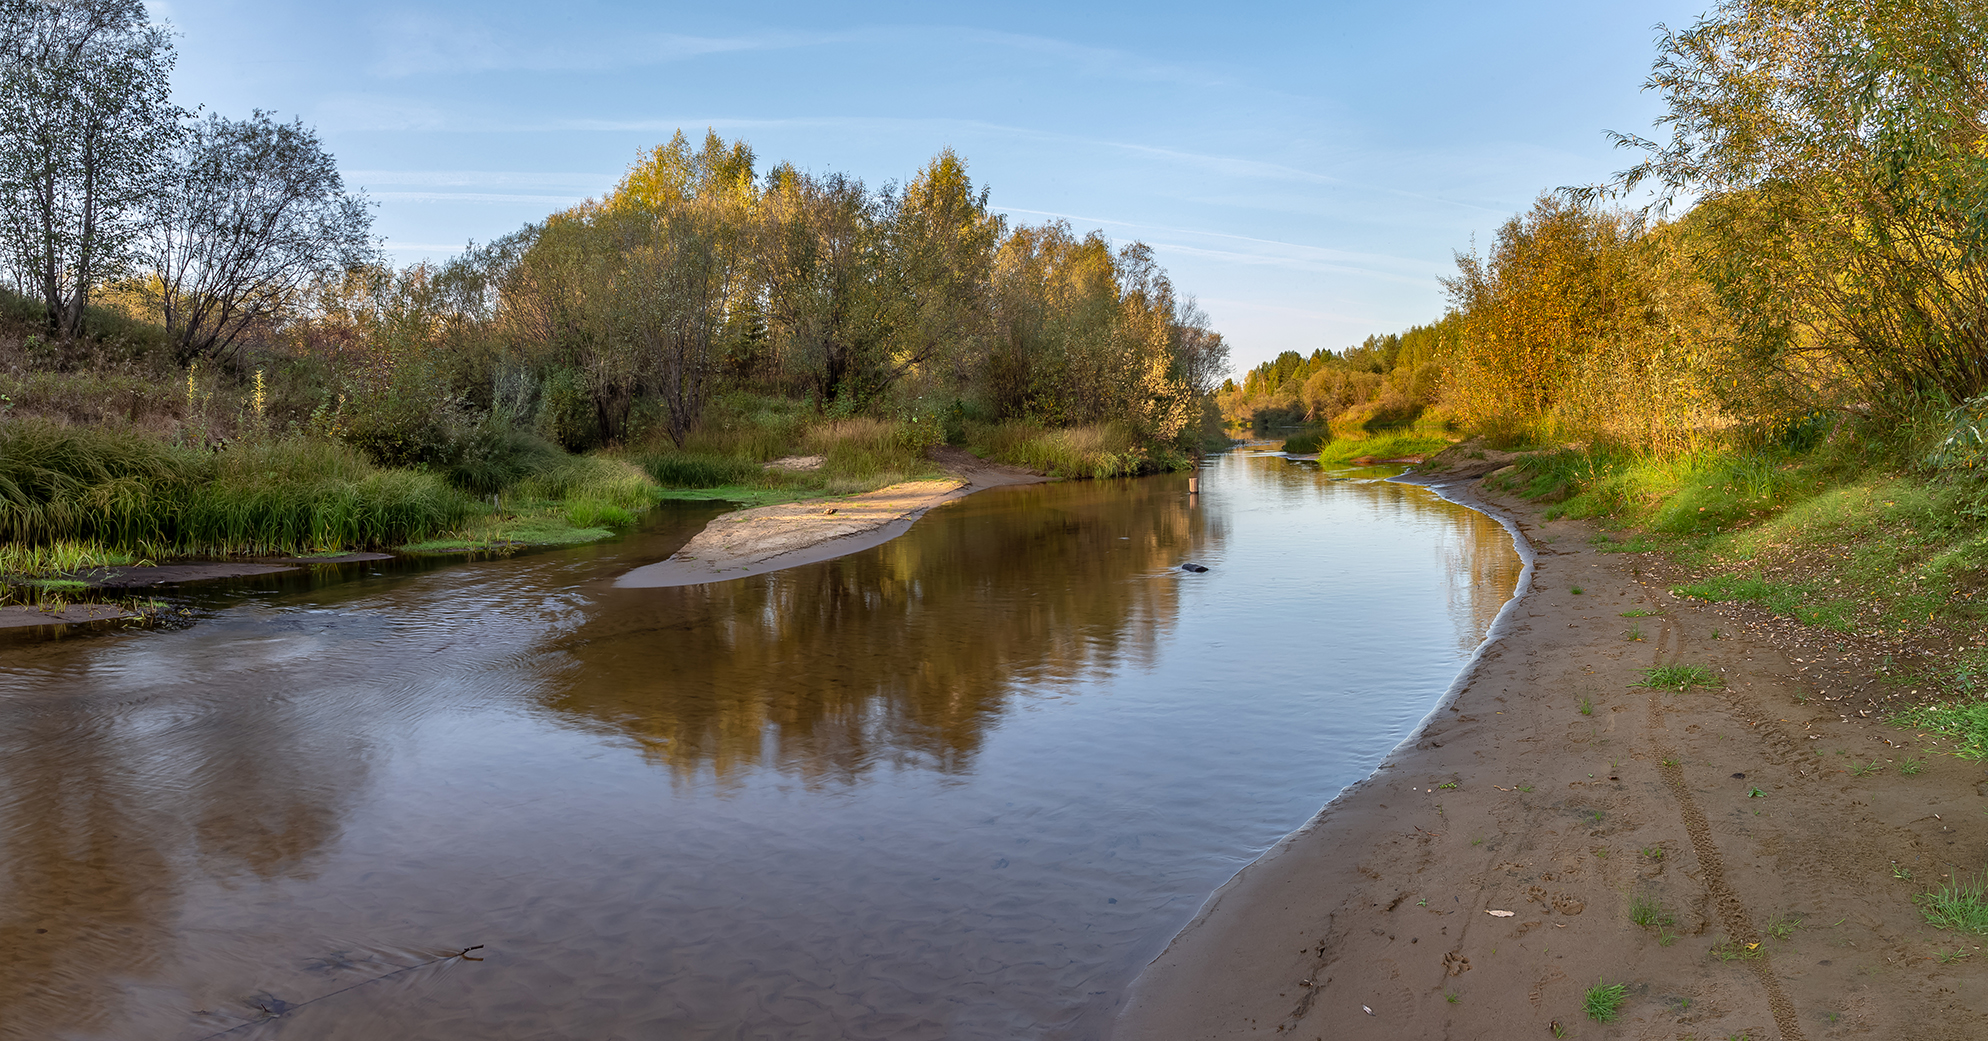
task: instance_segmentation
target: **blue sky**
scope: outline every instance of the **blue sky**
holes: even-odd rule
[[[905,179],[943,146],[959,151],[998,209],[1023,222],[1065,217],[1078,228],[1151,243],[1181,290],[1195,295],[1231,344],[1238,371],[1287,349],[1337,348],[1440,316],[1452,252],[1484,240],[1543,189],[1600,179],[1632,158],[1609,147],[1603,129],[1648,130],[1659,100],[1639,90],[1654,54],[1655,24],[1688,25],[1703,3],[1083,4],[742,4],[345,2],[298,4],[173,0],[150,5],[182,31],[176,100],[237,117],[257,106],[316,125],[347,176],[379,203],[376,225],[398,261],[447,256],[469,239],[487,240],[610,187],[639,152],[682,128],[749,140],[761,160],[850,173],[872,184]]]

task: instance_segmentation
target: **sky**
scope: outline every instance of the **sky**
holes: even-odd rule
[[[1547,189],[1598,181],[1634,161],[1604,131],[1650,132],[1662,99],[1641,89],[1656,51],[1657,25],[1688,26],[1705,3],[1054,3],[578,3],[156,0],[149,9],[179,29],[175,100],[237,118],[259,108],[315,126],[347,180],[377,203],[375,226],[396,262],[443,258],[610,189],[639,154],[681,129],[747,140],[761,162],[853,175],[873,186],[907,179],[944,147],[955,149],[1011,222],[1069,221],[1077,230],[1150,243],[1180,292],[1193,295],[1230,344],[1238,373],[1285,350],[1338,349],[1441,317],[1454,252],[1490,242],[1499,225]]]

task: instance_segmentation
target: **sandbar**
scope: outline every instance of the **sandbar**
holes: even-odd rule
[[[944,479],[903,482],[860,495],[814,499],[734,511],[717,517],[669,559],[633,569],[616,580],[615,585],[626,588],[664,588],[734,580],[843,556],[879,545],[901,535],[928,510],[985,488],[1048,481],[1042,474],[980,460],[961,450],[940,448],[930,454],[951,475]]]

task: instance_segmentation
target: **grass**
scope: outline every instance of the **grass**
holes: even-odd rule
[[[1453,440],[1438,429],[1424,426],[1385,431],[1363,438],[1339,437],[1319,449],[1319,464],[1323,467],[1345,467],[1355,465],[1352,460],[1371,456],[1376,459],[1385,459],[1432,455],[1449,446]]]
[[[1665,927],[1675,923],[1675,917],[1649,897],[1640,895],[1632,899],[1629,916],[1632,923],[1642,928]]]
[[[1279,450],[1289,454],[1309,454],[1318,453],[1324,445],[1330,442],[1332,434],[1328,431],[1305,431],[1286,439]]]
[[[1665,689],[1674,689],[1682,694],[1695,687],[1716,688],[1723,686],[1712,671],[1704,666],[1681,664],[1659,666],[1644,670],[1642,681],[1633,685]]]
[[[1919,706],[1894,716],[1893,723],[1899,726],[1931,731],[1953,740],[1955,744],[1950,753],[1961,758],[1976,760],[1988,759],[1988,701],[1970,701]]]
[[[1621,983],[1608,984],[1598,977],[1597,983],[1586,990],[1583,1004],[1584,1012],[1589,1018],[1601,1023],[1609,1023],[1618,1018],[1620,1009],[1626,998],[1626,985]]]
[[[79,542],[65,540],[46,545],[25,545],[13,542],[0,543],[0,575],[18,579],[29,579],[60,575],[71,575],[101,568],[129,565],[140,562],[140,558],[133,553],[92,542]]]
[[[1753,960],[1761,957],[1764,953],[1759,942],[1743,943],[1729,938],[1709,949],[1712,956],[1726,963],[1738,960]]]
[[[670,488],[691,489],[708,489],[736,485],[749,485],[763,478],[766,472],[760,465],[744,460],[714,455],[679,453],[651,453],[634,460],[657,484]]]
[[[1899,764],[1899,774],[1906,776],[1915,776],[1922,772],[1925,765],[1925,760],[1914,758],[1908,758]]]
[[[1593,705],[1591,697],[1584,696],[1581,701],[1578,707],[1578,711],[1585,716],[1591,716],[1593,713]]]
[[[1645,636],[1640,626],[1633,626],[1624,632],[1625,639],[1634,642],[1641,642],[1645,640]]]
[[[1936,928],[1949,929],[1988,935],[1988,872],[1978,872],[1967,881],[1956,877],[1951,884],[1919,896],[1915,900],[1927,922]]]
[[[1775,917],[1768,922],[1766,929],[1769,934],[1782,941],[1788,941],[1802,922],[1802,915],[1784,914]]]
[[[284,440],[237,445],[218,453],[182,448],[123,431],[64,427],[43,421],[25,420],[0,424],[0,534],[10,544],[30,547],[95,544],[157,557],[179,553],[287,552],[395,545],[454,527],[471,512],[468,498],[433,474],[378,469],[354,450],[330,441]]]
[[[983,457],[1058,477],[1103,479],[1187,468],[1189,462],[1184,455],[1150,451],[1140,446],[1130,427],[1113,423],[1053,429],[1020,421],[995,424],[970,424],[966,432],[967,448]]]

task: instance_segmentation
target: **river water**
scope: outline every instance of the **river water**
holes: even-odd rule
[[[613,577],[680,546],[717,510],[675,506],[618,543],[492,561],[332,567],[190,592],[182,628],[0,639],[0,1037],[158,1039],[1093,1038],[1105,1033],[1126,985],[1224,880],[1375,765],[1431,709],[1514,586],[1521,564],[1500,525],[1425,490],[1243,451],[1212,459],[1192,500],[1182,476],[995,489],[934,510],[897,541],[848,557],[722,585],[616,590]]]

